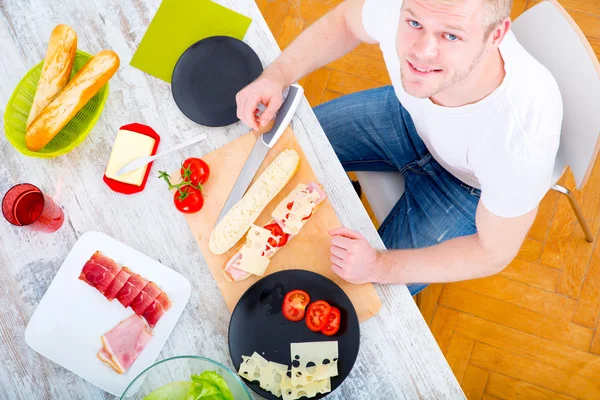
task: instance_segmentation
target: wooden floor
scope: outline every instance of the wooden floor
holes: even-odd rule
[[[417,299],[419,306],[434,335],[469,399],[600,399],[600,328],[598,324],[600,309],[600,247],[586,242],[566,199],[550,192],[543,201],[537,218],[517,258],[502,273],[489,278],[453,284],[431,285]],[[350,54],[313,73],[301,81],[309,101],[314,106],[345,94],[390,84],[378,46],[362,45]],[[342,0],[256,0],[281,48],[285,47],[301,32]],[[587,36],[596,53],[600,56],[600,0],[560,0],[561,4],[567,9]],[[591,225],[597,242],[600,229],[600,162],[598,162],[586,187],[577,194],[582,203],[585,216]],[[513,19],[538,1],[515,0]],[[563,178],[563,185],[574,188],[573,178],[568,172]]]

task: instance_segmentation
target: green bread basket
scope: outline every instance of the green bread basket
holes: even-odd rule
[[[40,158],[51,158],[65,154],[79,145],[86,137],[95,124],[103,109],[109,92],[109,84],[104,85],[99,91],[47,145],[38,151],[32,151],[28,149],[25,143],[26,123],[34,98],[43,65],[43,61],[32,68],[18,84],[7,105],[4,117],[4,128],[6,137],[19,152],[28,156]],[[77,50],[70,79],[92,58],[92,54]]]

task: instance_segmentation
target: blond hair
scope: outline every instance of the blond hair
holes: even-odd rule
[[[484,26],[487,28],[486,37],[493,31],[495,27],[503,21],[510,16],[511,11],[513,3],[513,0],[484,0],[485,5],[487,13],[485,24]]]

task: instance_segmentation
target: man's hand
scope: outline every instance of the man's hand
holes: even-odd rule
[[[478,232],[472,235],[457,237],[431,246],[414,249],[391,250],[379,252],[372,247],[361,234],[345,228],[337,228],[328,233],[333,236],[331,250],[332,270],[343,279],[352,283],[431,283],[460,281],[485,277],[499,272],[515,257],[524,239],[536,216],[537,208],[519,217],[507,218],[495,216],[480,202],[477,210],[476,221]]]
[[[330,63],[348,53],[362,42],[375,43],[373,39],[369,37],[362,23],[362,11],[365,0],[346,0],[340,4],[300,34],[264,72],[259,78],[238,93],[236,97],[238,118],[254,130],[258,130],[268,124],[282,104],[282,93],[285,88],[315,70]],[[258,103],[265,105],[266,109],[259,118],[255,117]]]
[[[362,235],[344,227],[328,231],[333,238],[330,250],[333,271],[343,279],[349,282],[358,284],[369,282],[376,282],[384,279],[385,271],[385,267],[381,262],[378,251],[373,248]]]
[[[237,109],[237,117],[248,126],[257,131],[268,124],[282,105],[284,85],[274,78],[265,73],[253,82],[237,93],[236,97]],[[266,106],[266,108],[259,118],[256,114],[259,102]]]

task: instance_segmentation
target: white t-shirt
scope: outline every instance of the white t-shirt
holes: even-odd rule
[[[404,91],[401,81],[400,64],[396,51],[396,40],[402,0],[366,0],[363,10],[363,24],[368,34],[379,43],[397,96],[403,106],[410,114],[419,135],[437,162],[453,175],[465,183],[482,191],[481,200],[487,209],[497,216],[506,217],[520,216],[535,208],[552,185],[552,172],[559,143],[562,118],[562,100],[558,86],[550,72],[537,61],[520,45],[512,31],[508,32],[499,47],[504,62],[505,78],[496,90],[479,102],[460,107],[445,107],[434,104],[431,100],[413,97]]]

